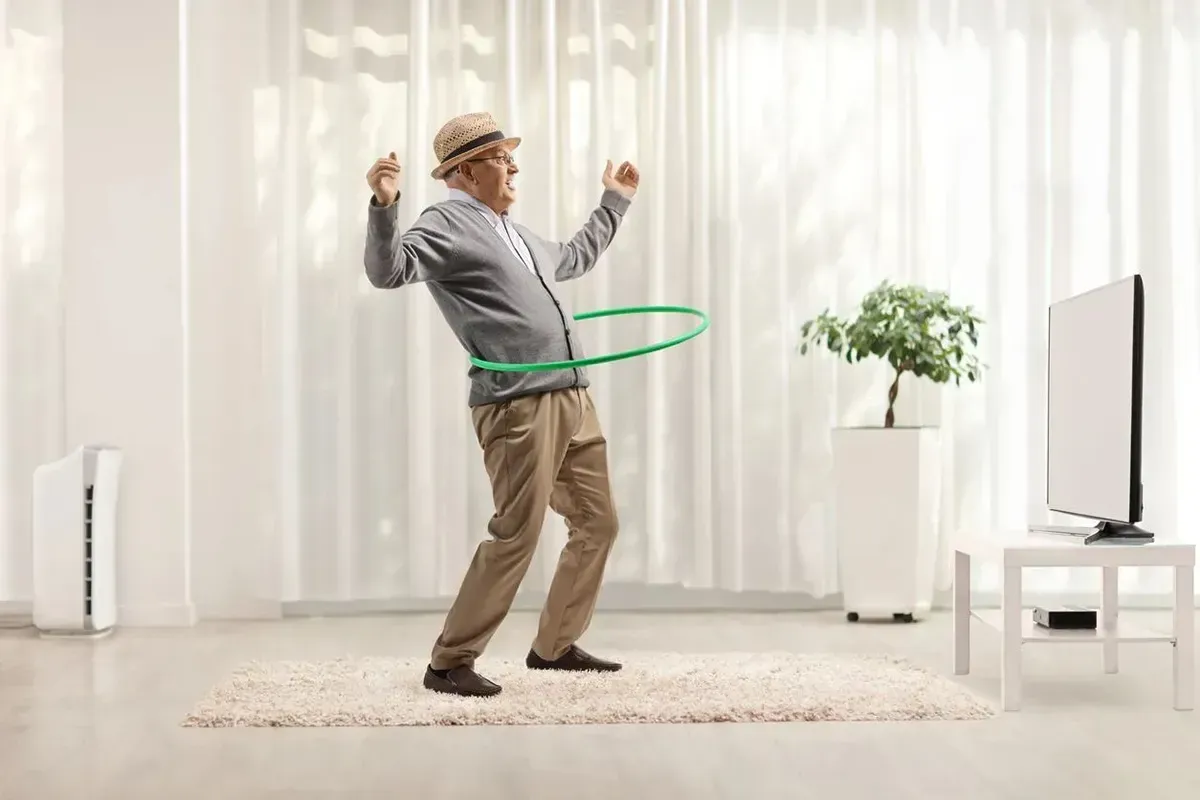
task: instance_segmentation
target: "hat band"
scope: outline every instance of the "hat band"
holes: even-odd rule
[[[472,140],[450,152],[442,159],[440,163],[444,163],[449,160],[468,152],[481,146],[494,142],[502,141],[507,138],[502,132],[497,130],[483,135]]]

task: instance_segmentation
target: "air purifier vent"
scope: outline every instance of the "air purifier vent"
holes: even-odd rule
[[[84,490],[84,617],[89,624],[92,617],[93,591],[93,486],[86,486]]]

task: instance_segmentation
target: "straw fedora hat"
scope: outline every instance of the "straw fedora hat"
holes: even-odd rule
[[[450,170],[486,149],[504,145],[511,149],[517,147],[522,140],[518,137],[507,137],[499,128],[491,114],[484,112],[478,112],[458,116],[445,123],[434,137],[433,144],[434,152],[439,164],[430,174],[435,179],[442,179]]]

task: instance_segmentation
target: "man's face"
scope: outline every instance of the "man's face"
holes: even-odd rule
[[[505,148],[496,148],[474,157],[464,164],[470,170],[462,170],[470,183],[476,197],[498,213],[503,213],[515,202],[516,192],[514,177],[519,170],[511,154]]]

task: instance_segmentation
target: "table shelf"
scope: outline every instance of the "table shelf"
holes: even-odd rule
[[[1069,630],[1045,628],[1036,624],[1031,617],[1031,609],[1026,608],[1021,610],[1022,642],[1051,643],[1103,643],[1107,638],[1101,627],[1094,630]],[[1131,622],[1118,616],[1115,640],[1125,643],[1175,642],[1175,636],[1157,631]],[[998,609],[971,609],[971,615],[998,631],[1002,631],[1002,612]]]

